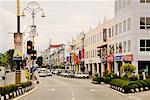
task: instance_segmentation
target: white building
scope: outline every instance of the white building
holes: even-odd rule
[[[116,46],[115,53],[115,71],[116,73],[119,71],[122,64],[127,63],[125,62],[131,63],[137,67],[136,69],[136,73],[138,73],[138,70],[145,69],[145,71],[150,73],[150,29],[149,31],[150,27],[150,0],[115,0],[115,28],[116,30],[115,35],[116,33],[115,42],[115,48]]]
[[[103,71],[104,73],[107,69],[107,64],[105,68],[104,67],[102,60],[98,55],[98,51],[101,46],[106,45],[107,45],[106,49],[110,44],[111,46],[114,40],[114,19],[109,19],[111,20],[103,20],[105,21],[101,24],[99,23],[97,27],[93,29],[90,29],[85,35],[85,68],[86,73],[89,73],[89,75],[93,75],[95,73],[99,73],[102,77]],[[104,34],[104,30],[105,32],[107,34]],[[108,41],[103,41],[106,39]],[[107,56],[107,52],[106,55],[104,56]],[[101,54],[102,56],[102,53]]]

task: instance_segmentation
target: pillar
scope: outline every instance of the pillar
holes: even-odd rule
[[[107,66],[108,70],[108,74],[112,73],[111,72],[111,64],[109,63],[107,63],[108,67]]]
[[[105,71],[105,67],[103,63],[101,63],[101,76],[103,77]]]
[[[132,64],[136,67],[135,74],[138,74],[138,61],[132,61]]]

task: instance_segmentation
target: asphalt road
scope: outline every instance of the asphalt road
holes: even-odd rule
[[[145,92],[137,93],[133,94],[129,94],[125,95],[114,90],[110,89],[109,85],[99,85],[93,84],[92,85],[91,80],[87,79],[76,79],[66,78],[59,76],[54,76],[50,77],[45,77],[39,78],[41,84],[37,85],[37,89],[17,100],[149,100],[150,96],[150,92],[149,91]]]

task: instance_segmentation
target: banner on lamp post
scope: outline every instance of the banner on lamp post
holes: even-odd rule
[[[22,60],[22,33],[14,33],[14,52],[13,59],[16,60]]]

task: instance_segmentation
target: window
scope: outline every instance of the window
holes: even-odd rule
[[[119,0],[119,9],[123,8],[122,7],[122,0]]]
[[[115,12],[117,13],[119,9],[118,8],[119,4],[118,6],[118,1],[115,1]]]
[[[123,0],[123,8],[127,7],[126,6],[126,0]]]
[[[130,17],[127,21],[127,29],[128,31],[131,30],[131,19]]]
[[[140,51],[150,51],[150,40],[142,40],[144,39],[140,40]]]
[[[145,3],[145,0],[140,0],[141,3]]]
[[[116,36],[118,33],[118,23],[116,26],[116,31],[115,29],[116,32]]]
[[[122,53],[122,42],[120,42],[119,45],[119,53]]]
[[[118,43],[116,43],[116,53],[118,53]]]
[[[132,0],[127,0],[127,5],[130,5],[131,1]]]
[[[114,26],[112,26],[112,38],[114,35]]]
[[[119,26],[119,34],[123,33],[122,32],[122,23],[120,21]]]
[[[123,23],[123,32],[126,32],[126,20],[124,20]]]
[[[144,18],[146,17],[141,17],[140,20],[140,29],[150,29],[150,17]]]
[[[150,0],[140,0],[140,3],[150,3]]]
[[[128,52],[131,52],[131,40],[128,40]]]
[[[123,50],[124,48],[124,54],[126,51],[126,41],[124,41],[123,44],[124,45]]]
[[[109,38],[111,38],[111,28],[109,28]]]

